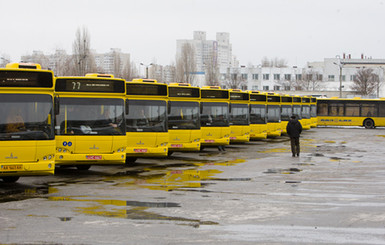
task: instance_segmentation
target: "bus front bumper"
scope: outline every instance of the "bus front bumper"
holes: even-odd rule
[[[75,165],[86,164],[124,164],[125,162],[126,157],[125,152],[118,152],[120,153],[104,154],[93,153],[91,154],[81,154],[61,153],[63,154],[57,153],[56,156],[56,165],[72,165],[77,164]]]
[[[257,133],[253,134],[252,132],[250,135],[250,140],[266,139],[267,137],[267,132],[263,132],[258,134]]]
[[[35,163],[37,162],[31,163],[0,163],[0,177],[3,176],[24,176],[45,175],[52,175],[54,174],[55,166],[55,161],[51,160],[52,161],[44,161],[44,163]]]
[[[237,136],[230,136],[230,143],[240,143],[249,142],[250,140],[250,136],[248,133],[247,135]]]
[[[126,150],[126,156],[129,157],[166,157],[168,154],[168,147],[166,146],[162,147],[127,147]]]
[[[201,145],[204,146],[214,146],[229,145],[230,143],[230,138],[228,137],[224,138],[216,139],[205,139],[201,140]]]
[[[176,152],[193,151],[199,151],[200,149],[200,142],[191,142],[187,143],[169,143],[169,147],[168,150],[171,151]]]

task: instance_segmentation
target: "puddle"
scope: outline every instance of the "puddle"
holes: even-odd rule
[[[74,217],[57,217],[61,220],[59,221],[69,221]]]
[[[346,160],[350,160],[350,158],[346,158],[336,157],[330,157],[330,161],[337,161]]]
[[[187,225],[195,227],[199,227],[201,225],[217,225],[218,223],[210,221],[205,221],[187,218],[162,215],[147,210],[151,208],[179,208],[181,204],[169,202],[148,202],[124,200],[114,200],[92,199],[82,199],[78,197],[48,197],[48,200],[53,201],[66,201],[88,203],[86,207],[75,207],[74,211],[82,214],[99,216],[111,218],[120,218],[138,220],[163,220],[181,222],[181,225]],[[70,221],[73,217],[57,217],[62,221]]]
[[[302,169],[294,168],[291,168],[287,169],[269,169],[266,171],[262,173],[270,174],[274,174],[276,173],[283,174],[294,174],[299,172],[303,170]]]
[[[285,153],[290,152],[292,151],[288,148],[272,148],[274,149],[269,149],[261,151],[258,151],[258,153]]]
[[[0,203],[25,200],[27,199],[38,198],[42,197],[46,194],[48,194],[48,188],[47,186],[35,187],[27,187],[23,185],[14,185],[12,189],[5,188],[1,188],[0,191]]]

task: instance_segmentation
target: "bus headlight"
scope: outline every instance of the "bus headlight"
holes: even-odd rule
[[[60,148],[58,148],[58,152],[61,152],[63,150]]]
[[[44,156],[43,159],[45,162],[47,160],[47,156]]]
[[[223,138],[227,138],[231,135],[228,134],[223,136],[225,137]]]
[[[167,142],[163,143],[162,142],[160,146],[167,146]]]

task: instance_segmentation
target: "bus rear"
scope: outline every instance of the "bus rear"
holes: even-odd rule
[[[222,146],[229,145],[230,141],[229,112],[229,106],[230,98],[229,91],[225,89],[222,89],[218,86],[206,86],[201,89],[201,132],[202,130],[201,146]]]
[[[281,102],[280,95],[275,93],[267,93],[267,117],[268,121],[267,128],[268,129],[267,134],[268,137],[276,137],[281,136],[282,131],[281,118],[281,107],[280,109]]]
[[[267,96],[265,93],[261,93],[258,91],[249,91],[250,95],[250,139],[252,140],[265,139],[267,138],[267,115],[266,111],[267,111],[266,107],[267,101]]]
[[[169,96],[168,109],[168,122],[169,142],[168,147],[169,155],[175,151],[200,151],[200,146],[201,133],[200,124],[200,87],[193,87],[189,84],[183,83],[173,83],[168,86]]]
[[[238,89],[230,89],[230,118],[229,122],[230,126],[230,143],[237,143],[248,142],[250,139],[250,127],[249,104],[249,93]]]
[[[54,87],[54,76],[52,71],[46,70],[42,70],[40,65],[36,64],[31,64],[11,63],[4,68],[0,68],[0,116],[0,157],[0,177],[5,182],[14,182],[18,180],[20,176],[39,175],[50,175],[54,174],[55,164],[54,160],[55,156],[54,113],[53,99]]]
[[[133,162],[139,157],[164,157],[168,155],[168,147],[169,137],[167,119],[167,111],[168,89],[166,84],[159,83],[155,80],[147,79],[134,79],[131,81],[126,83],[126,103],[127,113],[126,117],[127,161],[129,162]]]
[[[98,164],[125,164],[125,158],[126,143],[124,113],[125,85],[125,80],[115,78],[111,75],[105,74],[88,74],[83,77],[56,77],[55,93],[59,98],[60,112],[56,117],[56,144],[57,148],[56,161],[57,165],[67,165],[75,166],[79,169],[84,170],[89,169],[91,165]]]

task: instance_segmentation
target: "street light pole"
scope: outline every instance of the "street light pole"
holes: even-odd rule
[[[152,63],[151,63],[147,65],[143,64],[145,63],[141,63],[139,64],[145,66],[146,70],[146,79],[148,79],[148,68],[154,64]]]
[[[335,62],[332,63],[339,66],[339,84],[340,82],[339,89],[339,97],[342,98],[342,74],[343,62],[342,64],[341,59],[339,55],[337,55],[336,58],[338,58],[338,64]]]

